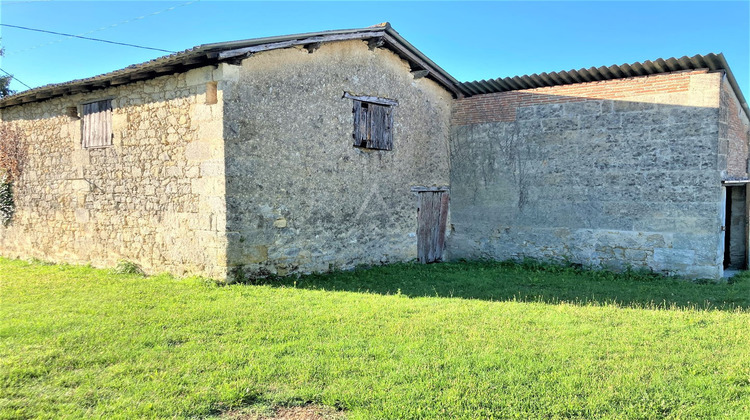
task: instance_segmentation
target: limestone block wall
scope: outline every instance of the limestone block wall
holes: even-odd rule
[[[0,226],[0,254],[9,257],[31,257],[58,262],[91,263],[96,266],[112,266],[122,259],[134,261],[148,272],[168,271],[177,274],[199,274],[221,277],[225,274],[226,254],[223,164],[222,101],[206,105],[207,82],[222,78],[222,69],[203,68],[184,73],[56,99],[6,108],[2,113],[3,122],[18,127],[29,145],[29,159],[25,173],[16,187],[18,206],[13,223],[6,228]],[[82,103],[104,99],[112,99],[113,146],[85,150],[81,145],[81,120],[66,115],[67,107],[77,107],[80,113]]]
[[[449,181],[449,125],[451,96],[429,78],[414,79],[407,64],[390,51],[380,48],[369,50],[366,41],[348,41],[324,44],[312,53],[302,48],[292,48],[256,54],[243,62],[237,83],[226,88],[224,112],[226,146],[228,257],[230,266],[241,267],[245,273],[279,273],[316,271],[414,259],[416,255],[416,197],[410,190],[411,186],[447,185]],[[353,102],[343,97],[344,92],[393,99],[399,101],[393,112],[393,151],[368,150],[353,147]]]
[[[455,101],[451,142],[452,233],[447,246],[451,258],[482,258],[503,259],[528,257],[570,261],[592,266],[648,268],[656,271],[698,278],[718,278],[722,271],[723,246],[720,242],[722,174],[728,163],[719,146],[719,95],[722,74],[694,71],[483,95]]]

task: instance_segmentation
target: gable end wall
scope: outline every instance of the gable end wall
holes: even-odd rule
[[[369,49],[367,42],[358,40],[323,44],[312,53],[300,47],[259,53],[243,61],[238,81],[225,98],[228,254],[229,265],[245,275],[322,271],[339,268],[413,260],[417,252],[417,197],[409,188],[413,186],[443,186],[449,183],[449,127],[451,95],[429,78],[414,79],[408,64],[386,48]],[[353,147],[354,120],[352,99],[344,98],[344,93],[397,100],[399,105],[393,108],[393,149],[388,151]]]

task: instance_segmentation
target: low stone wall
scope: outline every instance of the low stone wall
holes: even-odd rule
[[[456,101],[454,108],[451,155],[452,219],[453,234],[448,243],[449,257],[503,259],[528,257],[571,261],[587,265],[617,268],[634,267],[698,278],[718,278],[721,272],[721,173],[726,167],[726,157],[718,152],[718,118],[720,74],[697,71],[478,96]]]
[[[17,127],[30,147],[26,171],[16,186],[17,208],[13,223],[7,227],[0,227],[0,254],[9,257],[30,257],[59,262],[90,263],[96,266],[111,266],[121,259],[134,261],[149,273],[167,271],[177,274],[199,274],[217,277],[225,276],[226,254],[223,161],[222,104],[206,105],[205,101],[206,81],[221,79],[221,71],[208,68],[93,92],[7,108],[2,113],[3,122]],[[84,149],[81,145],[81,120],[67,116],[69,106],[80,108],[80,104],[101,99],[112,99],[113,146]]]

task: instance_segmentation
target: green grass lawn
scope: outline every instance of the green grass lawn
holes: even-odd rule
[[[85,267],[50,265],[0,259],[0,418],[57,418],[212,417],[229,410],[268,412],[272,407],[314,404],[336,407],[349,419],[498,418],[750,418],[750,277],[740,277],[730,284],[699,284],[636,274],[619,275],[529,264],[475,263],[391,266],[291,279],[274,279],[265,284],[218,286],[205,280],[121,275]]]

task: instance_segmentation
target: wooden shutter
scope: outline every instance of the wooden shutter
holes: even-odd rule
[[[353,110],[354,116],[354,147],[369,147],[369,142],[370,138],[369,131],[369,117],[368,108],[369,104],[357,100],[353,100],[354,106]]]
[[[82,134],[82,145],[84,148],[112,146],[112,128],[111,117],[112,115],[111,100],[104,100],[83,105]]]
[[[393,139],[392,130],[392,107],[388,105],[381,105],[357,100],[353,100],[354,126],[354,146],[374,149],[387,150],[392,150]]]
[[[382,105],[371,104],[369,105],[370,113],[370,132],[371,146],[367,146],[375,149],[388,150],[392,150],[392,134],[391,125],[392,121],[391,114],[391,107]]]

